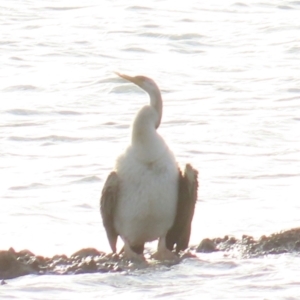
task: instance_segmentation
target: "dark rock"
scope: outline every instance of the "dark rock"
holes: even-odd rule
[[[269,251],[268,250],[268,254],[281,254],[289,252],[285,249],[283,248],[277,248],[279,249],[274,248],[272,249]]]
[[[83,258],[81,257],[86,257],[90,256],[92,257],[97,256],[101,256],[105,255],[105,253],[97,250],[98,249],[92,248],[85,248],[83,249],[82,249],[78,251],[71,255],[71,257],[75,257],[77,256]]]
[[[9,251],[0,251],[0,279],[4,280],[5,279],[10,279],[21,276],[35,273],[35,270],[31,268],[31,267],[18,260],[16,256],[13,252]]]
[[[69,258],[65,255],[55,255],[52,257],[52,261],[59,261],[66,260]]]
[[[14,248],[10,247],[8,251],[9,252],[13,254],[16,254],[16,250],[15,252]]]
[[[80,268],[76,269],[74,273],[75,275],[82,274],[86,273],[84,269]]]
[[[260,237],[259,242],[263,242],[267,240],[267,237],[264,235]]]
[[[30,251],[26,249],[22,250],[16,254],[18,254],[18,256],[30,257],[34,257],[35,255]]]
[[[0,254],[0,271],[3,272],[7,271],[15,262],[16,264],[16,259],[14,255],[9,252],[1,251]]]
[[[205,239],[203,239],[200,243],[196,250],[196,252],[210,253],[216,251],[217,251],[215,243],[211,240],[207,238]]]
[[[299,240],[295,242],[294,249],[296,251],[300,251],[300,240]]]
[[[93,259],[89,260],[91,261],[83,261],[83,262],[79,264],[79,270],[82,270],[83,273],[92,273],[97,272],[97,265]],[[77,270],[75,273],[76,274],[78,274]]]
[[[244,235],[242,237],[242,242],[248,244],[246,243],[251,243],[253,241],[253,237],[252,236]]]
[[[121,272],[124,270],[119,266],[115,266],[113,269],[114,272]]]
[[[230,239],[228,241],[229,244],[232,245],[236,243],[237,241],[238,240],[234,237],[230,237]]]
[[[214,241],[216,244],[216,245],[222,242],[222,239],[220,238],[215,238]]]
[[[242,239],[237,239],[234,237],[230,237],[226,235],[224,238],[216,238],[211,240],[205,239],[206,240],[213,241],[216,247],[216,250],[223,251],[233,251],[238,254],[242,257],[257,257],[266,255],[270,255],[294,252],[300,252],[300,228],[295,228],[290,230],[284,231],[267,236],[263,235],[257,241],[252,236],[244,235],[243,234]],[[196,252],[205,252],[201,250],[200,244]]]

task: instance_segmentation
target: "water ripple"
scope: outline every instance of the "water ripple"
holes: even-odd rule
[[[25,115],[23,116],[30,115],[36,115],[41,114],[41,112],[36,110],[20,109],[13,109],[6,111],[6,113],[16,115]]]
[[[98,177],[96,176],[87,176],[89,177],[85,177],[79,180],[72,181],[72,183],[76,183],[77,185],[77,183],[81,184],[82,182],[82,184],[91,183],[103,181]]]
[[[8,137],[9,140],[16,141],[25,142],[42,141],[49,141],[49,140],[53,142],[73,142],[80,141],[84,138],[73,137],[65,136],[52,135],[48,135],[50,136],[34,137],[30,137],[16,136],[12,136]]]
[[[8,188],[11,190],[19,190],[36,189],[43,189],[48,187],[47,185],[39,183],[34,183],[30,184],[26,186],[15,186]]]
[[[75,7],[69,6],[70,7],[65,6],[67,7],[60,6],[62,7],[54,6],[50,6],[48,7],[44,7],[41,9],[45,10],[49,10],[60,11],[64,12],[62,11],[75,10],[85,8],[87,7],[82,6],[78,7],[80,6],[77,7],[73,6]]]
[[[31,85],[16,85],[14,86],[10,86],[3,89],[3,91],[9,92],[28,91],[40,91],[41,89],[41,88]]]

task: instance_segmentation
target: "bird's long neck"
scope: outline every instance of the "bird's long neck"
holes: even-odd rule
[[[156,131],[160,124],[162,116],[162,111],[163,107],[161,94],[157,86],[152,85],[151,88],[142,88],[150,95],[150,105],[147,105],[141,108],[137,114],[133,123],[132,134],[132,138],[131,143],[135,150],[136,155],[138,156],[141,161],[148,162],[152,162],[159,158],[165,151],[165,146],[164,142],[161,138]]]
[[[150,97],[150,106],[153,107],[157,114],[157,118],[155,126],[156,130],[158,128],[161,122],[162,114],[163,107],[161,94],[158,88],[156,89],[158,90],[152,90],[151,93],[147,91]]]
[[[156,130],[158,122],[157,123],[158,118],[156,110],[152,105],[146,105],[140,109],[136,116],[132,126],[131,146],[137,158],[141,161],[145,163],[153,162],[160,158],[165,151],[166,147],[164,142]]]

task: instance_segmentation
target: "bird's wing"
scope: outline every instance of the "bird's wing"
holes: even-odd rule
[[[186,164],[185,168],[183,173],[180,169],[179,183],[178,198],[177,210],[175,220],[173,225],[167,234],[166,239],[166,244],[168,249],[172,251],[176,243],[176,252],[187,249],[189,241],[191,230],[191,223],[193,218],[195,206],[197,200],[198,180],[198,171],[193,168],[190,164]]]
[[[115,254],[116,250],[116,246],[118,235],[115,229],[114,224],[114,214],[116,206],[118,194],[118,187],[119,183],[117,173],[115,172],[111,172],[108,177],[104,185],[100,201],[100,210],[103,222],[111,249]]]

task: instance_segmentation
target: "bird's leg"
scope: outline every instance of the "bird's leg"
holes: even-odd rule
[[[138,254],[132,250],[129,244],[125,239],[124,241],[124,258],[128,260],[130,260],[134,262],[144,262],[145,260],[143,254]]]
[[[157,252],[152,255],[152,258],[163,261],[163,260],[174,261],[179,261],[179,257],[174,253],[168,249],[167,249],[166,245],[166,241],[165,237],[160,237],[158,243]]]

